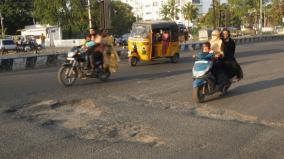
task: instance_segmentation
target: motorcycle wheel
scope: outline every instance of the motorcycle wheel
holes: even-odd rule
[[[77,77],[77,72],[73,70],[71,66],[64,66],[60,67],[60,68],[58,72],[58,80],[60,84],[66,87],[70,87],[70,86],[74,85],[75,81],[76,83]],[[70,72],[71,71],[73,72]]]
[[[171,57],[170,58],[171,63],[177,63],[179,60],[179,53],[175,53],[177,54],[173,54],[175,55]]]
[[[129,58],[129,62],[132,67],[135,67],[136,66],[138,62],[138,58],[134,56],[133,56]]]
[[[203,103],[205,100],[205,94],[203,94],[203,89],[204,85],[196,88],[193,88],[193,91],[192,96],[193,100],[196,104]]]
[[[110,69],[104,69],[103,71],[99,73],[99,77],[100,81],[104,82],[108,80],[111,74],[112,73],[108,70]]]

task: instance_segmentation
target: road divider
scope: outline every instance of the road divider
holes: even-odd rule
[[[66,53],[53,53],[42,55],[30,55],[19,57],[0,57],[0,72],[18,71],[21,70],[39,68],[54,66],[57,66],[61,64],[65,61],[67,55],[67,51]],[[237,45],[251,44],[252,43],[269,41],[284,40],[284,35],[267,35],[265,36],[253,36],[243,37],[233,38],[235,41]],[[202,45],[205,42],[200,42],[184,43],[180,45],[181,51],[185,52],[186,51],[190,51],[197,50],[201,49]],[[121,59],[125,59],[129,57],[128,56],[127,48],[120,48],[119,50],[118,48],[118,53]]]

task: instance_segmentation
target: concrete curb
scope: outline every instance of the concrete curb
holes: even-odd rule
[[[23,57],[14,57],[16,58],[4,57],[0,58],[0,73],[3,72],[16,71],[28,69],[41,68],[51,66],[56,66],[62,64],[65,60],[67,53],[52,54],[51,52],[51,54],[41,55],[31,55]],[[272,36],[258,36],[248,37],[234,38],[235,41],[237,45],[249,44],[252,43],[268,41],[284,40],[284,35],[274,35]],[[181,44],[180,47],[181,47],[181,51],[189,51],[202,49],[201,48],[203,42],[192,42],[194,43],[189,43]],[[128,54],[126,49],[124,50],[119,50],[118,52],[122,60],[128,58]]]

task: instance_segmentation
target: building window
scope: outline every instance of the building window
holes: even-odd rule
[[[154,8],[155,7],[158,6],[158,2],[156,1],[154,2],[153,3]]]

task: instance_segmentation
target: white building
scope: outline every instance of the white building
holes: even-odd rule
[[[120,1],[128,4],[133,7],[133,12],[135,16],[143,19],[144,20],[158,20],[162,19],[161,15],[160,14],[162,6],[162,5],[166,4],[168,0],[143,0],[145,1],[137,0],[120,0]],[[212,0],[177,0],[177,6],[180,10],[186,3],[190,2],[198,7],[200,16],[201,15],[206,14],[211,6],[212,2]],[[179,20],[177,20],[177,22],[181,22],[187,25],[188,23],[184,18],[180,12],[179,15]],[[221,3],[223,3],[227,1],[228,0],[221,0]],[[192,25],[192,23],[189,24]]]
[[[25,28],[20,30],[21,31],[21,35],[24,37],[32,36],[36,38],[36,40],[39,44],[41,43],[40,36],[43,34],[46,38],[46,46],[54,46],[54,41],[57,40],[61,40],[62,38],[62,33],[60,28],[56,26],[44,25],[40,25],[36,24],[38,25],[33,25],[25,26]]]

